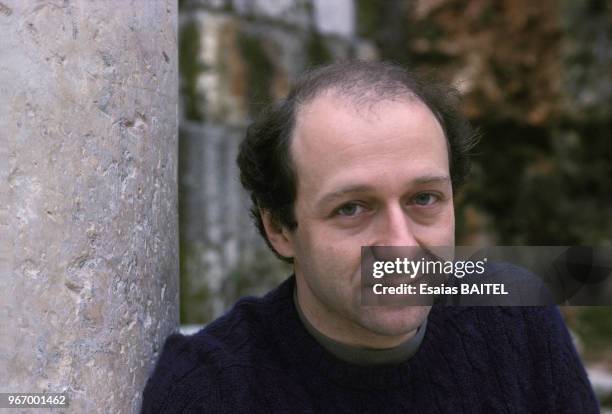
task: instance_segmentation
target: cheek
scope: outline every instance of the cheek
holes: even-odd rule
[[[321,230],[318,237],[312,240],[313,249],[320,257],[324,257],[333,264],[333,262],[340,266],[351,266],[354,261],[360,261],[361,246],[366,244],[366,239],[364,234],[350,234],[346,231],[341,231],[331,228],[326,228]]]
[[[355,272],[359,272],[361,257],[361,244],[352,237],[344,237],[336,232],[310,225],[309,231],[301,231],[296,239],[296,253],[298,265],[305,271],[313,275],[313,277],[326,279],[322,283],[329,283],[333,280],[340,279],[345,281],[353,278]]]
[[[441,246],[446,245],[454,245],[455,227],[454,210],[451,208],[441,219],[438,223],[433,230],[433,234],[436,239],[436,244]]]
[[[346,255],[346,249],[351,240],[335,237],[336,235],[323,231],[315,232],[304,232],[298,239],[297,246],[300,256],[309,262],[325,268],[333,267],[334,263],[342,261]]]
[[[451,208],[443,212],[433,221],[429,223],[420,223],[417,221],[413,221],[415,238],[426,245],[433,246],[441,246],[454,245],[455,224],[454,215],[454,210]]]

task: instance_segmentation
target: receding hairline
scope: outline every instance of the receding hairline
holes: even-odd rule
[[[419,105],[431,114],[436,123],[441,130],[442,134],[446,141],[447,146],[449,145],[446,131],[442,121],[438,115],[434,111],[423,99],[405,85],[402,91],[395,91],[394,94],[386,96],[372,91],[369,93],[364,93],[357,96],[337,86],[331,85],[313,94],[309,95],[307,99],[296,103],[293,115],[293,125],[288,137],[288,152],[292,163],[295,167],[295,161],[293,158],[293,143],[296,136],[296,132],[301,123],[304,111],[318,101],[326,98],[335,99],[345,108],[356,111],[358,114],[363,110],[367,111],[372,110],[375,105],[386,102],[393,103],[404,103],[410,105]]]
[[[390,63],[382,62],[358,60],[348,60],[321,67],[314,68],[304,73],[289,94],[289,99],[294,98],[298,101],[302,99],[308,100],[323,91],[330,88],[337,88],[348,95],[356,97],[365,93],[375,91],[375,95],[379,97],[387,97],[401,94],[407,90],[414,91],[419,88],[419,78],[404,68]]]
[[[342,84],[333,84],[321,87],[306,94],[298,94],[295,98],[295,109],[294,116],[296,120],[299,114],[303,108],[324,97],[335,97],[358,108],[364,105],[373,105],[384,101],[397,102],[405,102],[409,103],[418,102],[424,104],[427,108],[427,104],[411,89],[406,85],[397,83],[400,87],[391,92],[377,90],[372,86],[364,85],[352,86],[347,88]]]
[[[294,86],[287,97],[286,102],[293,106],[292,114],[293,122],[292,128],[287,137],[291,143],[301,114],[304,109],[321,97],[327,95],[335,95],[342,101],[348,103],[350,107],[357,109],[371,107],[376,104],[383,101],[414,103],[418,102],[422,104],[431,112],[442,128],[444,135],[447,139],[443,118],[430,105],[426,96],[422,96],[425,79],[401,66],[386,62],[356,60],[347,60],[334,63],[326,66],[313,68],[302,75],[300,79]]]

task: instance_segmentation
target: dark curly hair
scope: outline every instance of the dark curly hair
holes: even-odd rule
[[[477,136],[466,119],[461,115],[457,107],[458,95],[454,89],[430,79],[425,79],[397,65],[388,62],[346,61],[322,66],[309,71],[297,80],[286,99],[271,107],[257,120],[248,127],[245,138],[241,144],[237,160],[242,185],[250,195],[252,201],[251,214],[259,231],[275,254],[285,261],[292,262],[291,258],[282,257],[275,251],[266,234],[260,212],[268,210],[275,225],[283,226],[292,231],[298,226],[294,213],[294,202],[296,198],[297,179],[290,153],[290,146],[298,110],[323,92],[331,90],[343,97],[353,100],[357,105],[385,100],[395,100],[407,97],[421,101],[431,110],[441,125],[448,143],[451,181],[454,191],[463,183],[469,171],[469,151],[476,144]]]

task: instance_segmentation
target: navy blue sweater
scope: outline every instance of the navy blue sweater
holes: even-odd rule
[[[293,276],[263,298],[245,298],[240,300],[231,311],[193,336],[174,335],[168,338],[155,370],[144,391],[142,413],[476,413],[597,413],[598,405],[582,365],[556,307],[450,307],[434,306],[430,312],[426,334],[418,351],[411,359],[399,365],[376,367],[356,366],[339,360],[324,350],[304,328],[295,309],[292,296],[295,281]]]

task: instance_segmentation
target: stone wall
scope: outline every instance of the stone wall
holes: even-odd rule
[[[71,407],[61,412],[88,413],[138,412],[141,393],[166,336],[178,327],[177,114],[177,6],[173,0],[151,0],[93,2],[77,0],[58,2],[1,0],[0,11],[0,261],[0,392],[67,392]]]

